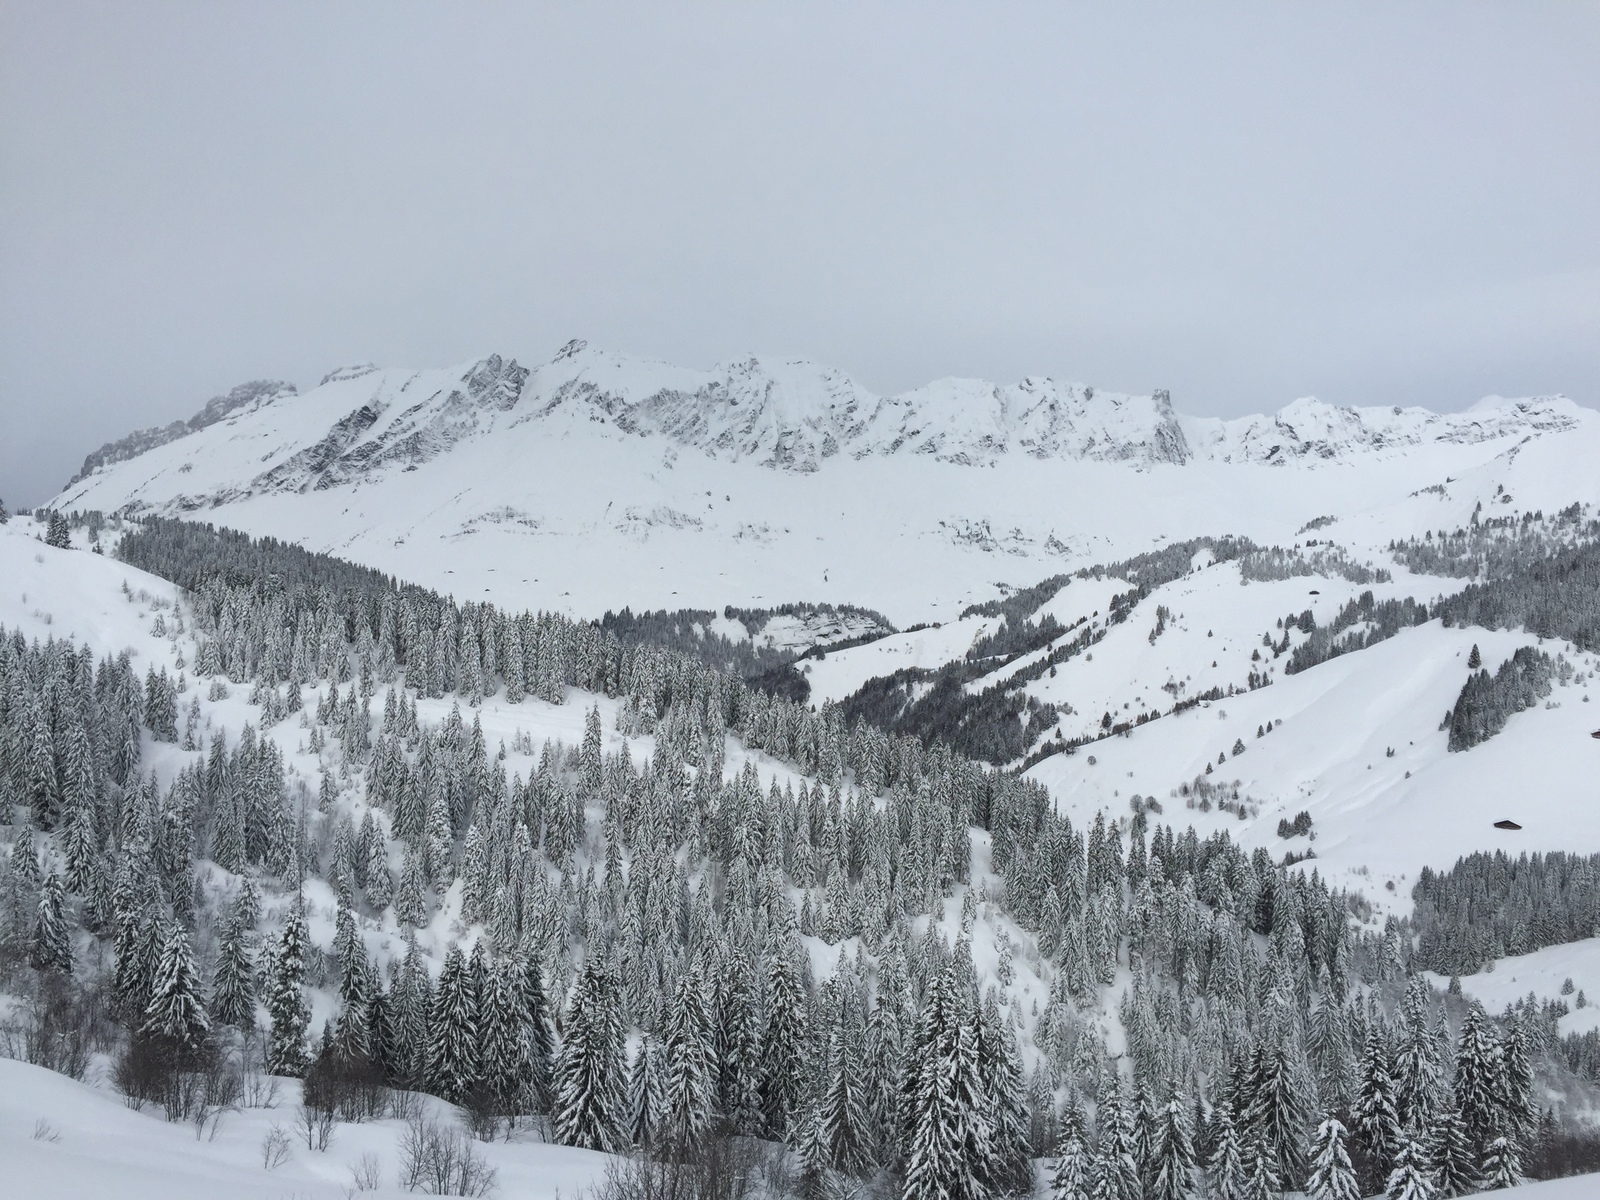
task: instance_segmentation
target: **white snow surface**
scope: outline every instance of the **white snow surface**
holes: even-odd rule
[[[222,1115],[215,1137],[198,1137],[191,1123],[167,1123],[157,1110],[132,1111],[118,1093],[14,1060],[0,1058],[0,1193],[12,1200],[213,1200],[225,1196],[248,1200],[341,1200],[351,1194],[352,1168],[367,1153],[380,1159],[382,1187],[361,1194],[380,1200],[414,1195],[398,1185],[400,1121],[340,1123],[326,1151],[313,1151],[302,1141],[292,1142],[288,1160],[270,1171],[263,1163],[262,1141],[276,1124],[293,1138],[299,1081],[282,1080],[274,1108],[245,1108]],[[495,1195],[541,1200],[576,1196],[599,1181],[612,1157],[603,1154],[529,1140],[473,1144],[499,1176]],[[430,1102],[448,1120],[455,1120],[441,1104]]]
[[[867,605],[900,624],[953,620],[965,606],[1055,573],[1198,534],[1233,533],[1286,544],[1307,520],[1333,513],[1366,545],[1448,522],[1453,527],[1503,483],[1524,509],[1600,499],[1600,415],[1557,397],[1485,403],[1463,413],[1334,406],[1300,399],[1275,415],[1224,421],[1177,416],[1164,393],[1136,398],[1033,377],[1011,387],[947,379],[896,397],[876,397],[837,371],[814,364],[753,358],[700,372],[572,345],[531,371],[497,355],[445,370],[342,370],[303,394],[265,392],[204,429],[98,469],[63,490],[53,507],[186,515],[344,555],[461,597],[597,617],[608,608],[763,607],[799,600]],[[1446,496],[1411,494],[1451,480]]]
[[[1540,1001],[1561,999],[1570,1010],[1559,1022],[1561,1033],[1582,1033],[1600,1028],[1600,937],[1553,945],[1526,954],[1499,958],[1488,968],[1459,980],[1463,993],[1480,1002],[1489,1013],[1499,1013],[1509,1005],[1532,994]],[[1448,978],[1429,972],[1430,980],[1439,988],[1448,985]],[[1577,1007],[1577,995],[1583,992],[1587,1003],[1581,1008]],[[1570,980],[1572,993],[1563,995],[1563,987]]]

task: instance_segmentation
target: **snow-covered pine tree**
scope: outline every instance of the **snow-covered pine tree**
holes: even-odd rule
[[[1481,1006],[1474,1001],[1463,1021],[1458,1044],[1454,1087],[1460,1114],[1474,1148],[1482,1154],[1494,1139],[1506,1133],[1504,1062],[1500,1041]]]
[[[1020,1194],[1032,1189],[1033,1170],[1028,1139],[1028,1120],[1020,1058],[1011,1031],[999,1011],[995,993],[991,990],[977,1016],[976,1029],[978,1040],[980,1080],[988,1105],[987,1113],[991,1127],[991,1162],[986,1179],[994,1190],[1003,1194]]]
[[[898,1166],[899,1134],[902,1124],[900,1105],[904,1053],[901,1018],[903,977],[899,974],[900,964],[897,960],[881,966],[877,1003],[868,1021],[866,1063],[867,1109],[875,1161],[891,1170]]]
[[[421,858],[409,845],[405,852],[400,884],[394,900],[394,911],[397,922],[405,929],[415,929],[427,924],[427,914],[425,892],[426,885]]]
[[[1136,1121],[1133,1109],[1114,1078],[1108,1082],[1100,1097],[1098,1110],[1099,1136],[1097,1159],[1101,1166],[1100,1177],[1108,1195],[1114,1200],[1142,1200],[1144,1191],[1136,1155]]]
[[[1486,1147],[1480,1165],[1481,1186],[1489,1191],[1520,1186],[1525,1180],[1521,1170],[1519,1154],[1513,1141],[1503,1135],[1492,1139]]]
[[[365,898],[371,909],[380,914],[393,902],[394,888],[388,865],[388,842],[381,825],[374,820],[369,839],[365,875]]]
[[[689,969],[680,978],[669,1013],[662,1046],[665,1066],[665,1087],[662,1134],[666,1142],[680,1152],[697,1148],[709,1129],[712,1117],[715,1075],[714,1036],[708,1011],[704,977],[698,969]]]
[[[768,1132],[773,1137],[785,1137],[800,1097],[803,1074],[801,1057],[804,1034],[805,1003],[799,976],[785,954],[776,954],[769,961],[767,987],[767,1025],[762,1041],[764,1075],[761,1082],[762,1103]]]
[[[364,944],[358,938],[348,957],[341,957],[340,996],[341,1006],[335,1033],[335,1049],[346,1061],[361,1064],[374,1062],[377,1058],[371,1040],[372,1010],[372,994],[379,989],[365,955]]]
[[[514,1115],[527,1098],[524,1078],[528,1063],[520,974],[513,963],[501,960],[489,968],[480,1001],[480,1069],[481,1083],[499,1115]]]
[[[861,1175],[870,1163],[870,1149],[868,1145],[866,1108],[863,1102],[863,1083],[860,1073],[859,1048],[843,1004],[837,1004],[829,1033],[820,1095],[809,1119],[811,1137],[820,1143],[823,1161],[847,1175]]]
[[[826,1200],[830,1193],[830,1167],[827,1143],[821,1127],[818,1111],[813,1103],[808,1103],[795,1119],[796,1133],[791,1139],[794,1154],[798,1161],[797,1193],[800,1200]]]
[[[554,1121],[557,1140],[564,1144],[612,1152],[624,1146],[622,1130],[626,1086],[623,1030],[615,999],[617,991],[615,980],[594,955],[585,962],[570,1004],[554,1075]]]
[[[990,1155],[989,1125],[978,1071],[975,1038],[951,966],[947,966],[930,985],[908,1054],[907,1081],[909,1129],[901,1200],[983,1200],[987,1193],[984,1181]]]
[[[719,1106],[733,1131],[750,1137],[759,1132],[762,1120],[760,1087],[761,1055],[759,1018],[752,983],[753,966],[747,954],[740,952],[733,955],[718,992],[717,1057]]]
[[[1187,1104],[1181,1096],[1174,1095],[1159,1115],[1152,1167],[1152,1186],[1149,1193],[1153,1200],[1190,1200],[1196,1194],[1194,1181],[1195,1159],[1192,1128]]]
[[[1307,1040],[1307,1053],[1317,1080],[1319,1093],[1326,1104],[1342,1108],[1349,1101],[1352,1090],[1352,1079],[1356,1072],[1350,1045],[1349,1029],[1343,1004],[1333,995],[1331,982],[1320,991],[1318,999],[1311,1011]]]
[[[1512,1019],[1507,1035],[1502,1040],[1502,1055],[1504,1086],[1505,1133],[1518,1145],[1525,1145],[1528,1137],[1536,1127],[1538,1114],[1533,1098],[1533,1077],[1528,1050],[1529,1033],[1521,1016]]]
[[[1275,1157],[1274,1174],[1281,1183],[1291,1187],[1303,1178],[1306,1135],[1310,1116],[1311,1082],[1293,1035],[1296,1025],[1290,1006],[1292,1002],[1281,992],[1274,992],[1266,1018],[1268,1026],[1255,1054],[1249,1120],[1252,1129],[1266,1137]]]
[[[136,1029],[143,1021],[162,946],[160,924],[142,908],[133,894],[133,884],[125,863],[116,886],[115,918],[116,922],[115,949],[116,964],[113,985],[116,1011],[123,1022]]]
[[[522,1042],[526,1055],[523,1071],[526,1104],[533,1113],[548,1111],[552,1094],[551,1070],[553,1065],[554,1047],[550,1006],[544,985],[542,967],[531,947],[523,949],[519,977],[522,1030]]]
[[[1390,1070],[1387,1043],[1381,1026],[1375,1021],[1368,1029],[1360,1061],[1360,1077],[1356,1099],[1351,1112],[1352,1131],[1357,1143],[1372,1165],[1378,1181],[1387,1179],[1401,1144],[1401,1129],[1394,1098],[1394,1084]]]
[[[267,1067],[270,1074],[297,1076],[303,1073],[307,1065],[306,1034],[310,1021],[310,1009],[302,990],[309,939],[304,917],[297,905],[291,912],[281,933],[268,976],[268,986],[264,998],[271,1022],[267,1053]]]
[[[391,995],[396,1052],[396,1077],[407,1088],[420,1089],[427,1086],[427,1052],[429,1025],[428,1020],[433,998],[431,978],[419,955],[414,937],[409,935],[407,953],[396,976]]]
[[[187,934],[179,924],[173,922],[167,932],[163,951],[153,984],[151,996],[140,1033],[164,1038],[191,1051],[198,1049],[205,1041],[210,1029],[210,1021],[200,1000],[198,977]]]
[[[1246,1168],[1243,1194],[1244,1200],[1278,1200],[1281,1190],[1280,1180],[1277,1171],[1277,1152],[1269,1138],[1259,1132],[1251,1146]]]
[[[665,1076],[660,1045],[648,1031],[642,1036],[639,1048],[631,1065],[628,1086],[628,1110],[624,1133],[629,1143],[642,1149],[653,1150],[659,1144],[665,1101]]]
[[[1305,1189],[1308,1200],[1360,1200],[1361,1193],[1354,1168],[1346,1149],[1346,1129],[1336,1117],[1329,1116],[1318,1127],[1313,1140],[1310,1156],[1310,1170]]]
[[[1210,1195],[1216,1200],[1243,1200],[1247,1183],[1247,1175],[1244,1149],[1230,1101],[1225,1096],[1217,1106],[1212,1123],[1214,1143],[1211,1156],[1207,1164]]]
[[[59,875],[52,870],[45,878],[40,889],[37,913],[29,949],[30,961],[35,968],[42,971],[58,971],[70,977],[73,970],[73,957],[70,934],[67,923],[63,883]]]
[[[602,740],[601,722],[598,706],[591,708],[585,719],[585,730],[579,753],[579,789],[585,797],[599,797],[603,783]]]
[[[1438,1197],[1447,1198],[1469,1194],[1477,1186],[1477,1162],[1469,1136],[1453,1100],[1440,1102],[1434,1113],[1426,1147],[1428,1166]]]
[[[1414,1137],[1420,1137],[1431,1128],[1433,1112],[1439,1101],[1439,1069],[1432,1034],[1428,1022],[1428,985],[1420,975],[1410,981],[1402,1007],[1403,1019],[1394,1060],[1395,1107],[1401,1127]]]
[[[1080,1132],[1073,1123],[1064,1121],[1050,1180],[1050,1200],[1092,1200],[1091,1186],[1092,1180],[1090,1156],[1083,1142]]]
[[[432,1092],[457,1104],[465,1099],[477,1081],[479,1065],[479,1023],[478,998],[470,970],[458,944],[452,944],[446,955],[429,1015],[427,1057],[427,1074]]]
[[[1393,1170],[1389,1176],[1384,1194],[1387,1200],[1431,1200],[1434,1194],[1433,1184],[1425,1164],[1425,1155],[1421,1147],[1413,1140],[1405,1139],[1400,1146]]]
[[[256,1021],[256,987],[254,965],[242,924],[236,916],[230,916],[224,923],[220,934],[217,963],[213,974],[210,1013],[216,1022],[249,1030],[254,1028]]]

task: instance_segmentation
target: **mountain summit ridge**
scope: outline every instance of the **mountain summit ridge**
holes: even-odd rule
[[[595,349],[575,338],[546,363],[530,369],[497,354],[445,371],[411,371],[367,365],[333,370],[305,394],[277,381],[245,384],[211,401],[191,420],[137,432],[91,453],[67,488],[160,446],[251,415],[267,405],[304,409],[287,452],[250,478],[234,480],[224,500],[261,492],[318,490],[354,482],[390,468],[409,469],[447,452],[460,442],[531,422],[608,428],[623,436],[655,437],[724,461],[752,461],[777,470],[810,474],[831,460],[913,455],[958,465],[993,466],[1010,456],[1118,463],[1144,468],[1207,461],[1268,464],[1317,463],[1433,442],[1466,443],[1568,430],[1595,416],[1563,397],[1489,398],[1460,413],[1436,413],[1423,408],[1335,406],[1307,396],[1273,413],[1223,419],[1178,414],[1166,389],[1138,396],[1032,375],[1010,385],[950,376],[895,395],[876,396],[840,370],[804,360],[773,360],[750,355],[702,371]]]

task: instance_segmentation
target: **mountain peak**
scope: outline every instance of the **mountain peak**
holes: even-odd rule
[[[1463,413],[1440,414],[1421,408],[1341,406],[1302,396],[1274,413],[1227,420],[1181,416],[1166,389],[1131,395],[1032,374],[1010,385],[950,376],[895,395],[877,396],[839,370],[813,362],[749,355],[703,370],[617,354],[573,338],[536,369],[497,354],[441,371],[381,370],[371,364],[339,368],[303,396],[281,381],[254,381],[213,400],[188,421],[139,432],[90,454],[64,502],[87,503],[83,480],[181,438],[202,435],[227,418],[261,426],[216,435],[239,443],[236,466],[208,453],[210,484],[194,476],[195,452],[149,469],[187,477],[156,488],[150,478],[100,488],[94,504],[112,509],[133,500],[178,511],[273,492],[318,490],[379,481],[393,471],[411,471],[470,442],[511,439],[537,456],[561,438],[629,438],[661,442],[668,456],[684,451],[806,476],[832,463],[905,457],[963,466],[992,466],[1016,459],[1117,463],[1145,469],[1206,461],[1280,466],[1342,461],[1434,443],[1464,444],[1572,429],[1595,416],[1563,397],[1487,398]]]

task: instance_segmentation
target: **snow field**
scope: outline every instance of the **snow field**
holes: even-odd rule
[[[1458,979],[1464,994],[1480,1002],[1488,1013],[1496,1013],[1532,993],[1539,1001],[1561,999],[1570,1010],[1560,1021],[1561,1033],[1583,1033],[1600,1028],[1600,941],[1598,937],[1549,946],[1523,955],[1508,956],[1495,960],[1491,968]],[[1449,979],[1429,972],[1430,981],[1440,988],[1447,986]],[[1584,991],[1588,1002],[1582,1009],[1576,1006],[1577,994]],[[1570,979],[1573,991],[1563,995],[1563,985]]]
[[[367,1155],[379,1161],[381,1187],[360,1193],[378,1200],[414,1195],[399,1185],[401,1121],[393,1120],[338,1124],[326,1151],[312,1151],[294,1133],[299,1081],[279,1080],[274,1107],[255,1107],[222,1114],[213,1136],[197,1135],[192,1123],[167,1123],[157,1110],[134,1111],[115,1092],[14,1060],[0,1058],[0,1193],[16,1200],[215,1200],[222,1196],[251,1200],[344,1200],[353,1193],[353,1171]],[[496,1195],[541,1200],[577,1196],[601,1179],[612,1156],[538,1141],[525,1130],[516,1141],[472,1144],[498,1173]],[[290,1138],[287,1159],[273,1169],[263,1164],[263,1141],[276,1125]],[[426,1102],[435,1114],[453,1120],[448,1107],[430,1099]]]

